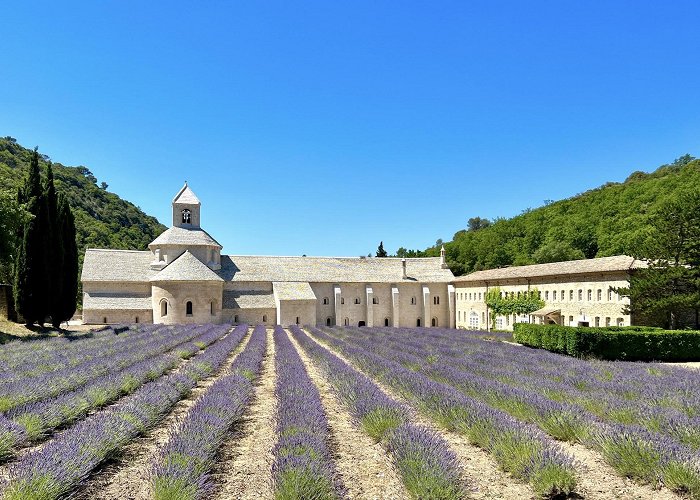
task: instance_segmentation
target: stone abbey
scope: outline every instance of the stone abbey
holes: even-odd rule
[[[629,273],[642,263],[624,255],[611,257],[479,271],[456,279],[446,264],[444,248],[440,257],[402,259],[398,258],[302,257],[221,255],[222,246],[201,227],[201,202],[186,183],[172,201],[172,226],[150,243],[147,251],[86,249],[81,280],[83,285],[83,322],[88,323],[237,323],[291,325],[433,327],[489,329],[493,323],[498,329],[511,330],[516,321],[598,326],[631,325],[631,317],[623,311],[628,300],[612,291],[628,283]],[[492,287],[499,287],[504,294],[516,294],[536,288],[547,306],[526,317],[490,317],[483,299]]]

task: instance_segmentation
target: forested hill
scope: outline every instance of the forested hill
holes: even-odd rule
[[[156,218],[147,215],[135,205],[107,191],[107,185],[98,181],[87,167],[81,166],[71,167],[53,161],[52,165],[55,178],[55,185],[58,192],[65,194],[75,217],[78,249],[81,263],[86,247],[145,250],[150,242],[159,234],[166,229]],[[32,151],[20,145],[11,137],[0,138],[0,193],[8,191],[16,195],[17,189],[23,182],[26,176]],[[48,157],[40,155],[40,167],[44,175]]]
[[[649,235],[648,216],[662,204],[683,191],[700,189],[700,161],[686,154],[671,164],[662,166],[652,173],[634,172],[622,183],[608,183],[600,187],[561,201],[550,202],[539,208],[525,210],[522,214],[509,219],[486,220],[475,216],[469,219],[468,228],[457,232],[451,242],[445,243],[448,263],[454,274],[459,275],[478,270],[502,267],[625,254],[635,255],[635,250]],[[414,254],[430,256],[439,255],[439,245]]]

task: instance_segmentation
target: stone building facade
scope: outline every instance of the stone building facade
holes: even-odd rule
[[[88,323],[121,323],[125,322],[186,323],[230,322],[238,323],[376,326],[455,326],[455,297],[452,274],[445,264],[445,257],[408,259],[384,258],[300,257],[221,255],[222,246],[201,227],[201,203],[186,183],[172,201],[173,225],[150,244],[148,251],[87,249],[81,278],[83,286],[83,322]]]
[[[486,293],[497,286],[502,294],[519,295],[536,289],[546,306],[528,316],[496,316],[494,324],[498,330],[512,330],[515,322],[553,323],[569,326],[583,325],[588,326],[630,326],[635,320],[623,312],[630,299],[616,294],[615,289],[628,286],[630,271],[645,264],[628,256],[621,255],[609,257],[479,271],[454,279],[456,302],[456,327],[468,329],[490,329],[492,322],[485,301]]]

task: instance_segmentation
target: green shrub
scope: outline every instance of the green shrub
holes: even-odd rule
[[[629,327],[571,327],[556,325],[540,325],[521,323],[514,326],[514,341],[532,347],[541,348],[558,353],[578,357],[591,357],[609,360],[644,361],[700,361],[700,331],[674,330],[663,330],[658,328],[633,326]]]

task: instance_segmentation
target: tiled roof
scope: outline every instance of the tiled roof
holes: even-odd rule
[[[494,269],[474,272],[454,279],[454,283],[482,281],[490,281],[525,278],[596,273],[626,271],[645,266],[644,262],[625,255],[615,256],[541,264]]]
[[[173,226],[168,229],[159,235],[154,241],[149,244],[149,248],[154,246],[163,245],[205,246],[214,246],[220,249],[223,247],[205,231],[200,228],[189,228]]]
[[[194,193],[188,186],[186,181],[182,189],[179,191],[175,197],[172,202],[173,204],[177,203],[182,204],[201,204],[200,200],[197,197]]]
[[[149,251],[116,250],[102,249],[86,249],[81,278],[82,282],[99,281],[142,282],[147,282],[157,272],[150,269],[150,263],[153,259],[153,254]]]
[[[228,290],[224,290],[223,295],[223,309],[273,309],[276,307],[274,297],[272,293],[268,291],[258,291],[238,290],[234,291]]]
[[[83,307],[85,309],[114,310],[152,310],[152,305],[151,296],[143,294],[133,294],[125,293],[119,294],[103,292],[84,292]]]
[[[377,283],[426,282],[431,283],[450,282],[455,278],[450,270],[441,268],[440,258],[423,258],[407,259],[407,279],[402,279],[402,263],[400,258],[361,258],[339,257],[288,257],[266,256],[229,256],[221,255],[222,269],[218,272],[226,281],[279,282],[342,282]]]
[[[280,301],[293,300],[316,300],[316,297],[308,282],[273,282],[273,292],[276,299]]]
[[[223,280],[213,271],[188,251],[185,252],[149,280],[152,282],[178,281],[215,281],[222,282]]]

